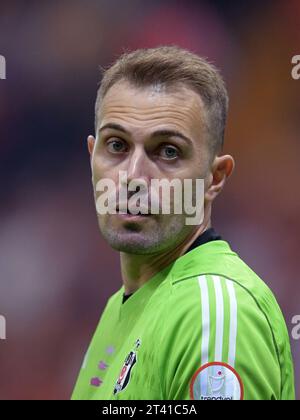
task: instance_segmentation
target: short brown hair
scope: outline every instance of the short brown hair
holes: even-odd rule
[[[95,106],[96,116],[95,123],[97,128],[97,116],[101,102],[108,91],[115,83],[121,80],[126,80],[138,87],[145,87],[158,83],[163,84],[167,87],[176,87],[177,84],[182,84],[192,89],[201,96],[204,103],[207,114],[207,126],[209,137],[210,146],[214,154],[218,153],[222,149],[228,108],[228,94],[223,80],[219,72],[216,67],[203,58],[187,50],[174,46],[162,46],[149,49],[139,49],[129,53],[122,54],[108,69],[104,70],[102,80],[97,94],[96,107]]]

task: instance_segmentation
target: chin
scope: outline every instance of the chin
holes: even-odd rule
[[[113,218],[99,219],[99,226],[104,238],[111,247],[117,251],[127,253],[139,255],[148,255],[163,252],[172,248],[186,236],[186,234],[183,223],[175,217],[166,227],[166,224],[156,224],[149,226],[148,224],[134,223],[118,224]]]
[[[121,252],[139,255],[144,255],[151,254],[157,252],[161,248],[161,244],[158,238],[154,238],[149,235],[150,234],[146,235],[141,232],[120,233],[120,232],[117,233],[110,230],[109,231],[105,230],[107,231],[102,231],[102,234],[109,245],[114,249]]]

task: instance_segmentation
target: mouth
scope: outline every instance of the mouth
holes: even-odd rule
[[[140,211],[133,213],[127,208],[125,213],[123,210],[122,213],[119,209],[119,207],[117,207],[116,210],[117,213],[116,213],[118,217],[132,221],[146,219],[152,216],[150,213],[145,213],[147,212]]]

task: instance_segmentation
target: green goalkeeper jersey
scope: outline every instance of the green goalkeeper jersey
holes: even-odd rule
[[[295,398],[293,369],[288,332],[280,309],[272,293],[266,285],[230,248],[226,241],[214,240],[197,247],[182,256],[147,282],[123,303],[124,286],[109,299],[84,360],[73,394],[72,399],[127,400],[281,400]]]

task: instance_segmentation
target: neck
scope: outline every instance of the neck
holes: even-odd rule
[[[130,254],[122,252],[120,253],[121,263],[121,270],[125,293],[126,294],[130,294],[134,292],[138,289],[156,274],[165,268],[174,261],[181,256],[184,255],[194,241],[198,237],[211,226],[210,219],[200,225],[181,243],[176,246],[176,247],[159,254],[143,255]]]

